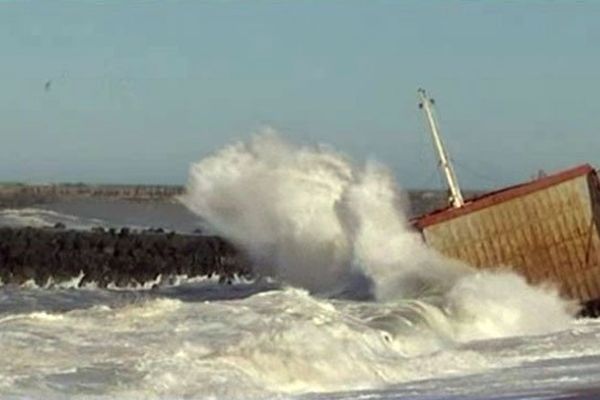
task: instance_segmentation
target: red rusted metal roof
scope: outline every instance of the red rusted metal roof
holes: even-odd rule
[[[462,208],[455,208],[447,207],[424,215],[413,220],[413,224],[416,228],[420,229],[486,208],[524,195],[550,187],[571,179],[588,174],[595,170],[590,164],[584,164],[579,166],[537,179],[537,180],[497,190],[469,200]]]

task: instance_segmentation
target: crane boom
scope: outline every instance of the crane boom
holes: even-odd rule
[[[455,208],[459,208],[464,205],[464,201],[458,182],[456,175],[440,136],[438,127],[433,108],[434,101],[428,97],[424,89],[419,89],[418,93],[421,101],[419,105],[424,111],[430,130],[436,152],[440,161],[439,165],[442,173],[446,179],[450,194],[449,199],[450,204]]]

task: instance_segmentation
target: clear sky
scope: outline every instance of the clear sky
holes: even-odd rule
[[[600,1],[336,1],[48,1],[0,1],[0,180],[33,182],[62,181],[154,183],[185,183],[190,163],[236,139],[244,138],[267,124],[300,143],[326,142],[360,160],[373,158],[389,164],[404,187],[439,187],[431,144],[417,102],[416,88],[422,86],[436,99],[442,131],[464,187],[498,186],[530,178],[539,168],[551,171],[588,161],[600,167]]]

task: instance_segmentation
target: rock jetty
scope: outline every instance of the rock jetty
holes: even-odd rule
[[[80,287],[92,282],[99,286],[134,287],[183,275],[190,277],[207,277],[218,276],[220,282],[227,283],[238,277],[250,277],[251,271],[250,266],[231,244],[216,236],[186,235],[165,232],[160,229],[133,232],[126,228],[120,230],[96,228],[90,231],[68,230],[59,225],[54,228],[41,229],[0,227],[0,280],[5,284],[21,284],[32,280],[39,286],[47,286],[49,282],[59,283],[73,280],[78,277]]]

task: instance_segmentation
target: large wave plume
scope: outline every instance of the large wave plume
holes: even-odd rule
[[[237,142],[192,165],[186,193],[181,200],[190,209],[202,217],[214,231],[230,240],[246,253],[259,273],[273,276],[293,286],[305,288],[314,293],[326,294],[368,291],[371,297],[380,302],[419,302],[424,310],[435,309],[444,321],[443,334],[458,340],[542,333],[565,328],[573,315],[571,305],[559,297],[554,289],[545,286],[532,287],[520,276],[505,269],[478,271],[458,261],[448,259],[426,246],[410,225],[403,210],[406,203],[389,170],[379,163],[370,160],[363,165],[353,164],[346,156],[325,146],[298,146],[285,141],[273,129],[267,129],[245,142]]]

